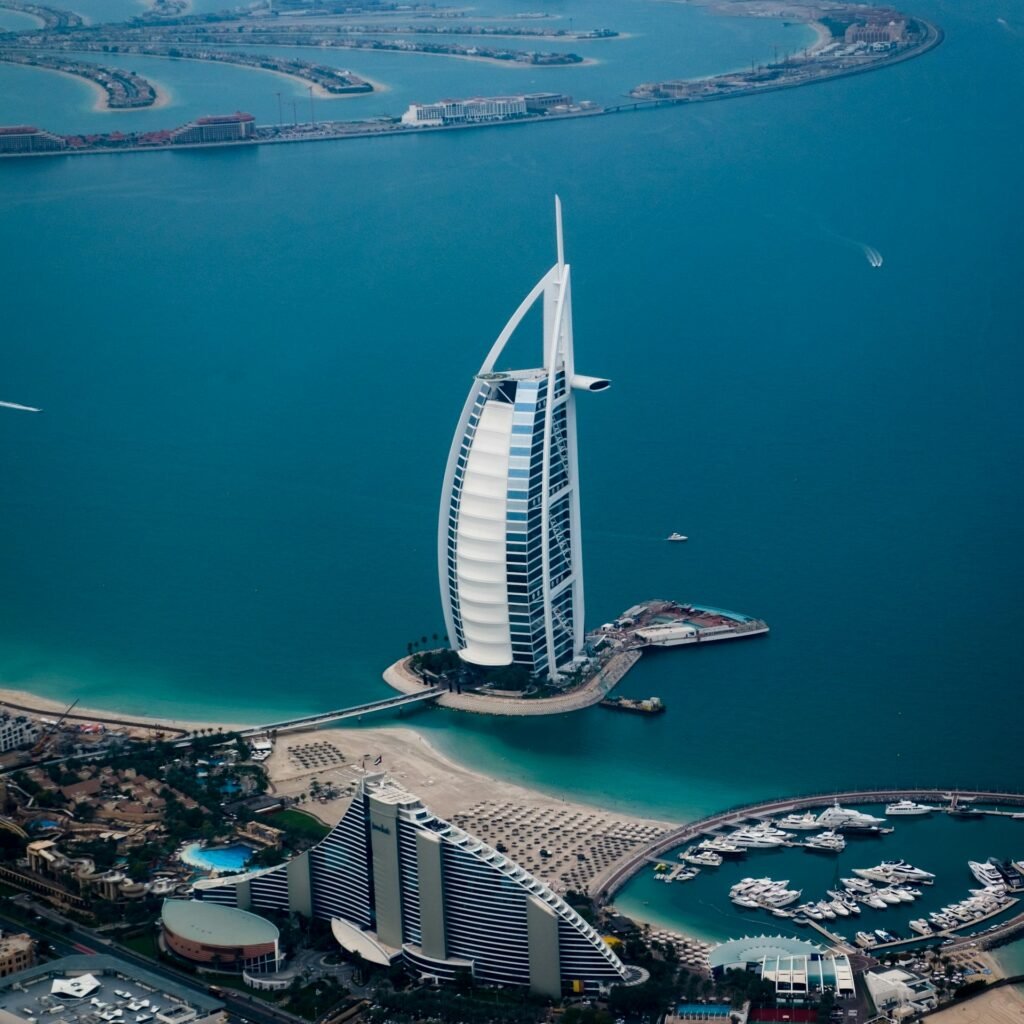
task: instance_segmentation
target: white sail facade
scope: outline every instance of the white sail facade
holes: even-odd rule
[[[476,376],[456,430],[444,480],[439,521],[438,552],[442,604],[450,643],[466,663],[487,667],[519,664],[538,674],[556,678],[582,650],[584,635],[584,602],[580,534],[580,509],[574,391],[603,391],[610,382],[574,374],[570,267],[564,260],[560,204],[556,198],[557,261],[528,294],[500,334]],[[542,366],[532,369],[495,371],[495,363],[526,314],[540,300],[543,304]]]

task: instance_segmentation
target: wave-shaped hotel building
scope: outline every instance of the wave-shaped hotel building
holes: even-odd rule
[[[549,888],[503,854],[430,812],[421,801],[380,774],[365,775],[347,812],[328,836],[315,847],[280,866],[235,876],[196,883],[196,898],[250,911],[286,911],[329,920],[339,944],[373,962],[387,964],[401,958],[415,972],[451,981],[464,971],[480,982],[524,986],[539,995],[558,997],[564,991],[592,991],[632,980],[635,970],[626,967],[590,924]]]
[[[537,674],[557,679],[582,652],[584,641],[584,607],[575,398],[575,391],[602,391],[610,385],[607,380],[576,375],[574,365],[570,267],[565,261],[560,206],[556,198],[557,261],[528,294],[500,334],[476,376],[461,415],[446,468],[439,516],[438,555],[442,602],[449,642],[466,663],[487,668],[518,664]],[[539,299],[543,306],[543,360],[540,368],[496,372],[494,366],[517,328]]]

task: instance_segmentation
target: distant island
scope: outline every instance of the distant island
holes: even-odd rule
[[[126,23],[85,26],[75,14],[16,0],[0,0],[0,7],[31,14],[44,22],[40,30],[0,33],[0,62],[30,65],[82,77],[105,92],[107,109],[136,109],[160,104],[160,91],[140,74],[84,60],[80,53],[133,53],[170,59],[207,60],[257,68],[301,80],[310,88],[309,117],[300,119],[297,103],[292,102],[289,122],[281,109],[277,124],[256,124],[254,116],[241,112],[208,116],[173,129],[60,135],[32,125],[0,126],[0,157],[145,151],[191,146],[244,145],[409,135],[430,131],[542,122],[636,111],[659,106],[732,98],[811,84],[874,70],[918,56],[940,44],[944,35],[939,27],[891,8],[851,4],[792,5],[744,0],[713,5],[714,13],[776,18],[808,24],[817,34],[813,45],[743,70],[695,79],[680,78],[641,83],[628,90],[628,101],[603,107],[556,91],[412,104],[404,116],[350,120],[318,119],[313,99],[372,93],[374,84],[351,71],[303,60],[240,51],[230,44],[238,39],[276,45],[388,50],[509,63],[524,67],[561,66],[587,63],[573,52],[537,52],[438,40],[437,36],[470,35],[614,40],[621,34],[607,27],[574,33],[509,26],[437,25],[429,20],[454,16],[448,9],[417,9],[424,24],[404,28],[408,33],[434,37],[429,40],[376,39],[368,34],[394,36],[400,27],[331,22],[301,25],[236,13],[168,18],[163,1],[142,17]],[[350,15],[380,9],[346,8]]]

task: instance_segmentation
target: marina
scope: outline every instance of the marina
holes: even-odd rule
[[[976,821],[968,827],[942,803],[942,792],[929,791],[874,793],[871,802],[852,793],[838,794],[839,808],[886,822],[884,808],[905,798],[937,807],[931,814],[905,816],[885,832],[835,831],[844,847],[826,856],[809,856],[810,820],[803,817],[813,806],[835,818],[836,800],[821,796],[728,812],[694,824],[684,835],[663,836],[661,857],[677,849],[680,858],[724,845],[739,846],[738,832],[768,838],[768,845],[748,846],[745,852],[722,856],[719,865],[701,865],[701,874],[686,886],[650,885],[650,867],[632,877],[608,899],[620,912],[704,941],[718,941],[768,926],[790,936],[812,930],[847,948],[883,949],[939,942],[985,941],[1021,925],[1019,895],[1024,889],[1020,850],[1024,849],[1024,829],[1004,807],[1024,798],[1002,793],[995,808],[978,793]],[[1006,890],[999,892],[987,870],[997,864]],[[805,824],[804,834],[781,829],[781,822]],[[788,838],[774,845],[777,831],[788,832]],[[591,886],[608,885],[608,872]],[[988,878],[988,886],[976,877],[975,868]]]

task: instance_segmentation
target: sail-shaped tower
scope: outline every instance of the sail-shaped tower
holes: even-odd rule
[[[557,678],[583,649],[584,608],[575,392],[606,390],[610,381],[576,375],[574,365],[570,267],[565,261],[560,201],[555,197],[557,261],[527,295],[499,335],[475,377],[458,424],[446,467],[439,518],[438,553],[441,596],[449,642],[465,662],[485,668],[519,664],[536,674]],[[542,363],[537,368],[495,371],[496,363],[522,319],[539,300],[543,303]]]

